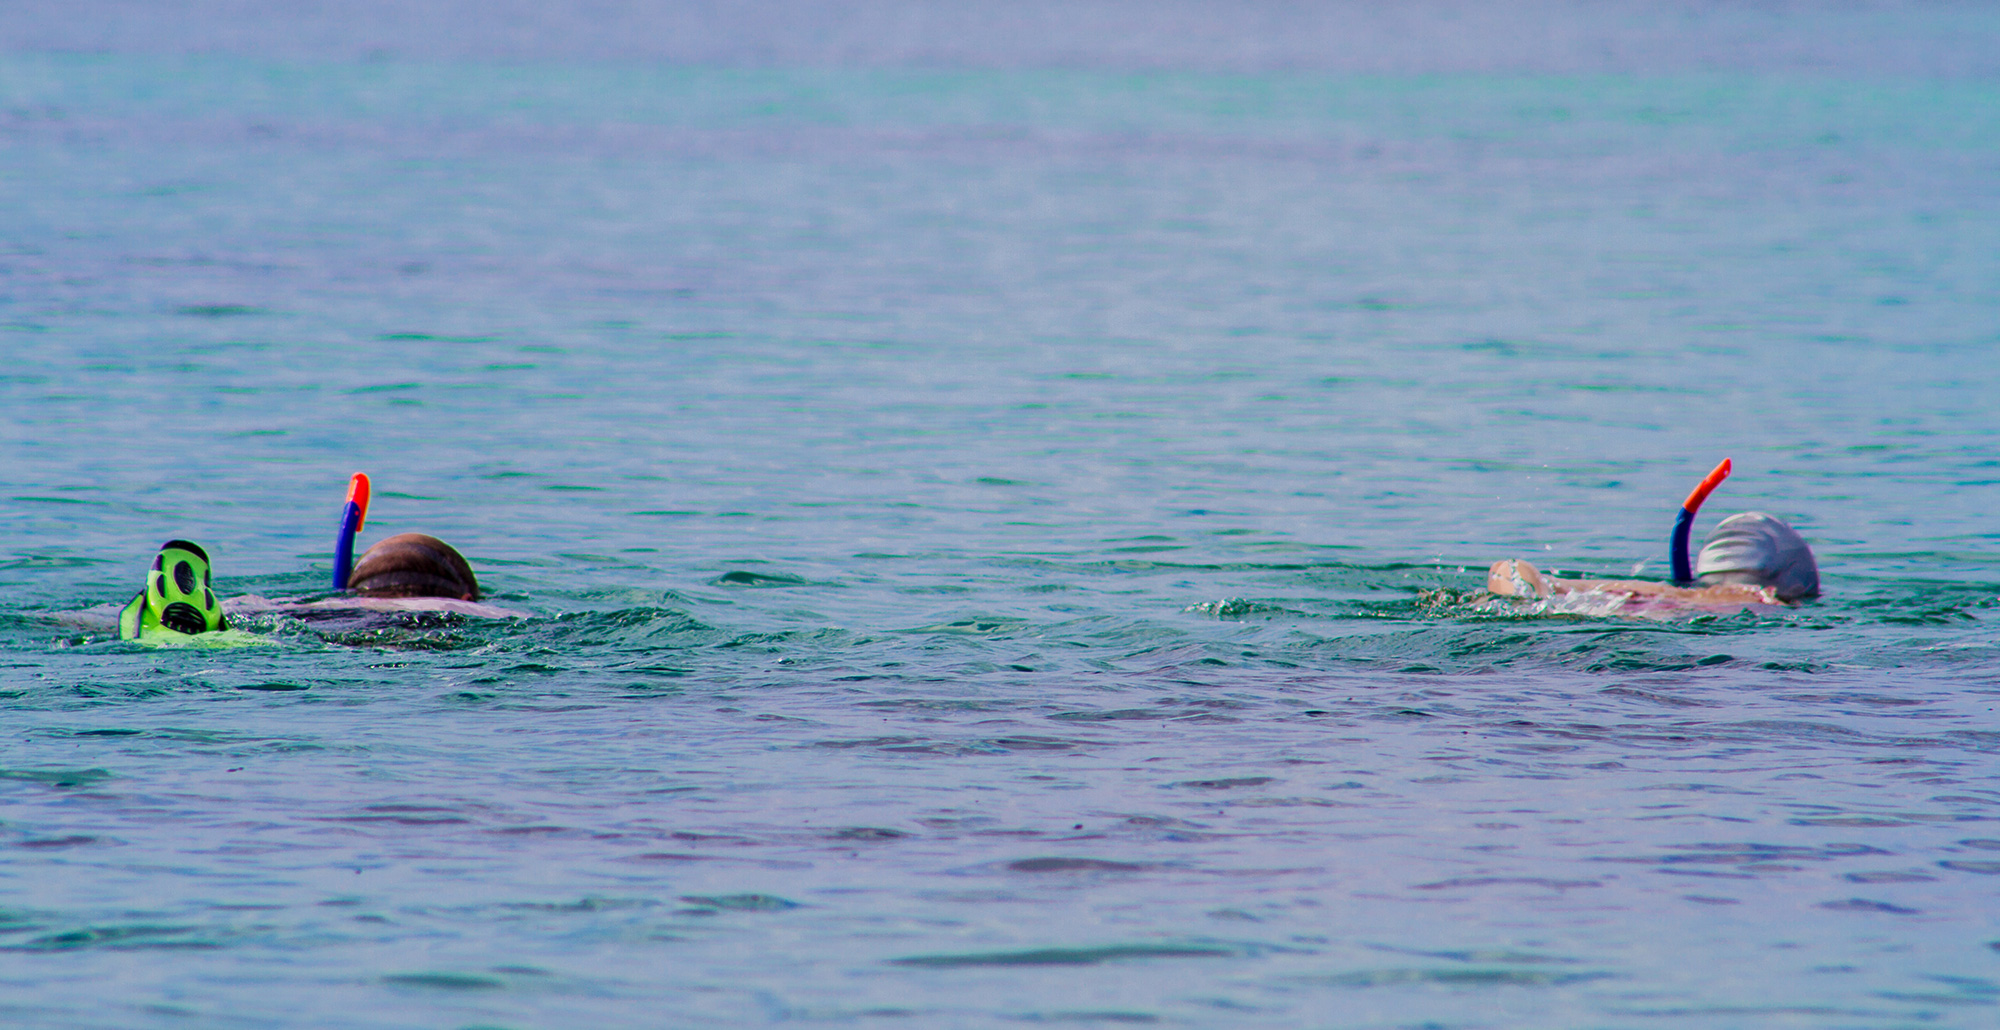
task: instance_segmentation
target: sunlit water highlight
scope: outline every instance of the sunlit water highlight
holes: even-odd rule
[[[705,28],[710,54],[625,48],[606,35],[436,36],[399,50],[318,21],[310,38],[208,12],[157,34],[6,13],[22,41],[0,56],[1,588],[0,1017],[33,1027],[1182,1024],[1224,1026],[1988,1026],[2000,1001],[2000,659],[1994,329],[2000,309],[2000,120],[1981,10],[1843,8],[1760,64],[1755,16],[1685,6],[1715,36],[1707,63],[1634,41],[1609,12],[1574,25],[1636,55],[1623,75],[1585,46],[1487,66],[1380,31],[1380,58],[1322,66],[1199,5],[1171,9],[1218,39],[1211,64],[1160,32],[1147,45],[975,38],[985,15],[938,12],[903,45],[813,54],[804,29]],[[253,648],[143,648],[111,640],[100,606],[128,598],[159,541],[183,535],[211,548],[227,595],[320,597],[347,473],[376,477],[368,539],[420,530],[459,544],[508,618],[240,614]],[[1673,503],[1721,455],[1738,463],[1704,520],[1755,507],[1792,519],[1818,549],[1828,594],[1796,610],[1619,618],[1585,604],[1526,607],[1481,595],[1485,563],[1505,555],[1602,575],[1660,575]]]

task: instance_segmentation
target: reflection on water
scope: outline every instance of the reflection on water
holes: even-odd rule
[[[985,61],[796,60],[799,39],[738,61],[752,31],[718,14],[710,62],[574,61],[598,36],[552,27],[539,52],[468,29],[457,50],[363,54],[350,27],[253,46],[264,23],[182,25],[103,54],[28,14],[5,14],[34,48],[0,55],[1,554],[0,681],[9,745],[0,756],[0,1009],[9,1025],[618,1026],[809,1021],[870,1025],[1985,1026],[2000,996],[1988,900],[2000,874],[1999,567],[1992,526],[1993,136],[1983,14],[1842,9],[1766,60],[1752,43],[1770,16],[1665,5],[1713,37],[1698,75],[1606,13],[1569,16],[1648,74],[1619,74],[1568,43],[1493,75],[1473,43],[1429,53],[1386,27],[1378,76],[1274,57],[1218,24],[1213,67],[1170,40],[1026,61],[1051,42],[995,35]],[[507,620],[466,613],[238,609],[253,648],[121,644],[99,607],[128,597],[161,539],[202,541],[229,596],[321,598],[341,491],[357,468],[377,483],[367,540],[419,530],[459,545]],[[1486,564],[1517,555],[1574,574],[1659,576],[1673,502],[1721,455],[1738,466],[1708,511],[1773,510],[1813,540],[1828,591],[1802,607],[1629,613],[1587,596],[1542,606],[1486,597]]]

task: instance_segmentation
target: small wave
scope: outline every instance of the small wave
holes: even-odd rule
[[[1129,944],[1074,948],[1045,948],[1016,951],[923,955],[889,960],[893,965],[939,968],[956,968],[986,966],[1081,966],[1144,959],[1181,958],[1229,958],[1240,954],[1236,949],[1206,944]]]

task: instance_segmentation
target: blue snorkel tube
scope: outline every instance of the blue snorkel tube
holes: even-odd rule
[[[355,473],[351,479],[346,501],[343,508],[340,531],[337,541],[332,574],[332,587],[336,590],[346,590],[349,585],[353,563],[354,538],[364,526],[370,499],[371,485],[366,473]]]
[[[1678,586],[1689,586],[1694,580],[1689,553],[1689,541],[1691,529],[1699,508],[1709,495],[1732,471],[1731,459],[1725,458],[1701,482],[1684,502],[1677,515],[1670,542],[1670,558],[1673,583]]]

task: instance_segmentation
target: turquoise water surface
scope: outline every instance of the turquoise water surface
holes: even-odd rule
[[[1791,15],[1688,4],[1523,8],[1526,30],[1444,3],[1345,21],[1317,7],[1180,5],[753,7],[367,5],[337,13],[89,2],[80,16],[0,11],[0,740],[0,1020],[17,1027],[1011,1026],[1026,1023],[1272,1027],[1984,1027],[2000,1006],[2000,408],[2000,32],[1983,7],[1866,5]],[[224,595],[324,597],[342,491],[360,469],[377,491],[364,543],[414,530],[456,543],[509,618],[239,616],[261,646],[157,649],[116,641],[103,606],[129,599],[160,541],[185,536],[210,548]],[[1512,606],[1481,595],[1487,563],[1516,555],[1571,572],[1662,577],[1674,504],[1723,455],[1737,464],[1700,523],[1752,508],[1789,518],[1814,544],[1827,592],[1799,609],[1619,619]]]

